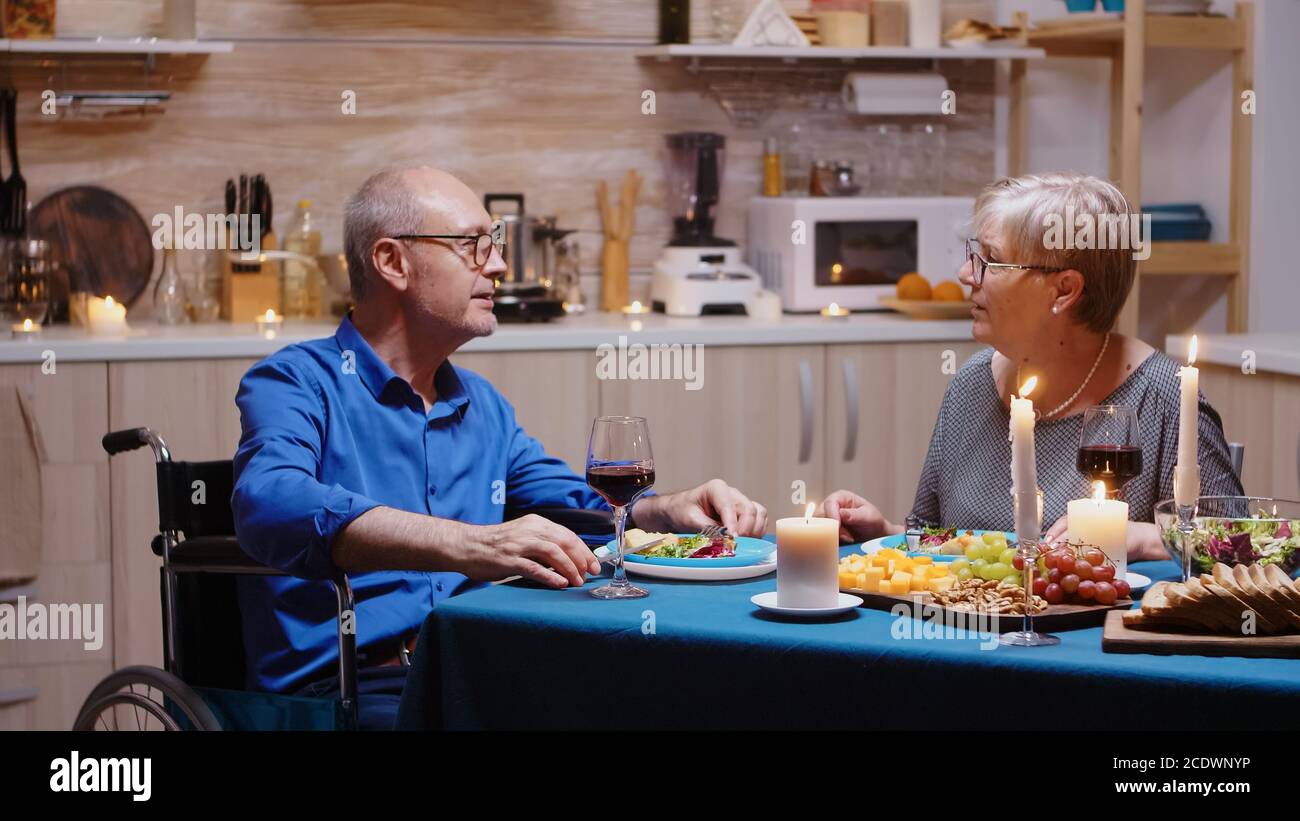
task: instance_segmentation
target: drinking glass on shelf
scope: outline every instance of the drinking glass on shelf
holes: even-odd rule
[[[1141,474],[1143,463],[1141,436],[1135,408],[1123,405],[1101,405],[1088,408],[1084,413],[1077,456],[1077,469],[1090,483],[1100,481],[1105,485],[1108,498],[1119,498],[1121,489],[1127,482]]]
[[[594,421],[587,454],[586,473],[587,483],[612,506],[614,515],[616,551],[613,580],[608,584],[593,590],[591,595],[604,599],[641,598],[648,595],[647,591],[630,584],[627,579],[624,565],[625,527],[628,508],[655,483],[655,470],[647,423],[644,418],[624,416],[601,416]]]

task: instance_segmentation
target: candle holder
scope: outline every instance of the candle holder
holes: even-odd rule
[[[1033,628],[1033,577],[1037,559],[1042,551],[1041,538],[1041,525],[1043,506],[1043,495],[1041,490],[1018,492],[1013,490],[1012,494],[1015,508],[1014,517],[1016,524],[1017,552],[1022,561],[1025,605],[1021,630],[1000,635],[999,644],[1006,646],[1047,646],[1059,644],[1060,639],[1052,635],[1036,633]]]
[[[40,338],[42,330],[41,324],[32,321],[31,319],[27,319],[20,323],[14,324],[11,329],[11,337],[16,340],[20,340],[33,341]]]
[[[1178,504],[1177,508],[1178,516],[1178,529],[1180,536],[1182,555],[1181,569],[1182,575],[1182,581],[1187,582],[1192,576],[1192,558],[1194,550],[1193,537],[1196,529],[1195,520],[1197,505],[1186,505]]]
[[[1174,489],[1182,554],[1181,569],[1182,581],[1187,582],[1192,576],[1192,559],[1194,548],[1192,537],[1196,529],[1195,522],[1199,498],[1199,466],[1187,467],[1176,465],[1174,471]]]
[[[277,337],[283,328],[284,322],[284,318],[269,309],[265,314],[258,316],[255,321],[256,327],[259,335],[269,340]]]

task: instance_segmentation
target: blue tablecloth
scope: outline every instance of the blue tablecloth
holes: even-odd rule
[[[491,586],[442,602],[424,624],[400,710],[398,726],[407,729],[602,728],[965,728],[1115,729],[1300,729],[1300,660],[1109,654],[1101,651],[1101,627],[1059,632],[1060,646],[982,649],[979,638],[896,638],[890,628],[897,620],[887,612],[862,608],[827,621],[801,622],[771,617],[750,603],[751,595],[776,589],[775,573],[755,580],[701,584],[636,579],[651,595],[640,600],[600,601],[589,590],[606,579],[592,580],[584,588],[556,591],[520,584]],[[1173,562],[1148,562],[1130,567],[1155,579],[1177,577]]]

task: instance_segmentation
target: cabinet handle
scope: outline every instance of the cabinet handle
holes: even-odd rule
[[[843,457],[843,461],[848,462],[855,461],[858,436],[860,402],[858,374],[855,362],[847,357],[842,362],[842,366],[845,400],[846,426],[846,437]]]
[[[806,360],[800,360],[798,367],[798,372],[800,391],[800,425],[799,464],[805,464],[809,462],[811,456],[813,440],[813,427],[814,417],[813,381],[810,363]]]

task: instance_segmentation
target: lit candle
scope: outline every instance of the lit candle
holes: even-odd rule
[[[268,309],[263,315],[259,316],[256,320],[257,329],[261,335],[268,339],[275,339],[285,320],[272,309]]]
[[[24,319],[22,323],[14,324],[11,330],[12,337],[16,339],[21,339],[32,340],[38,337],[41,332],[41,326],[29,319]]]
[[[1013,483],[1012,492],[1023,501],[1017,508],[1015,527],[1018,539],[1036,541],[1040,536],[1041,522],[1037,517],[1036,502],[1028,504],[1029,495],[1037,493],[1036,460],[1034,437],[1035,415],[1033,401],[1027,397],[1036,388],[1037,376],[1026,381],[1020,388],[1019,396],[1011,396],[1010,421],[1010,437],[1012,445],[1012,461],[1011,468]]]
[[[1199,496],[1198,437],[1199,409],[1198,403],[1199,371],[1194,365],[1197,354],[1197,337],[1193,335],[1189,346],[1188,365],[1179,369],[1180,395],[1179,433],[1176,464],[1174,476],[1174,493],[1176,504],[1183,506],[1194,506]]]
[[[92,297],[87,300],[87,323],[89,331],[93,336],[110,337],[116,337],[126,335],[126,307],[109,296],[105,298]]]
[[[635,315],[649,312],[639,301],[633,301],[631,305],[625,306],[622,310],[623,314]]]
[[[780,607],[803,608],[834,607],[838,602],[839,522],[833,519],[811,516],[816,504],[809,503],[804,517],[780,518],[776,523],[777,547],[777,603]]]
[[[846,318],[852,313],[847,309],[840,307],[837,303],[833,302],[825,308],[820,311],[821,315],[832,318]]]
[[[1127,548],[1128,504],[1118,500],[1107,499],[1105,484],[1099,480],[1093,484],[1093,498],[1071,500],[1067,506],[1067,528],[1071,540],[1097,546],[1103,551],[1116,567],[1116,578],[1123,578],[1127,567]]]

